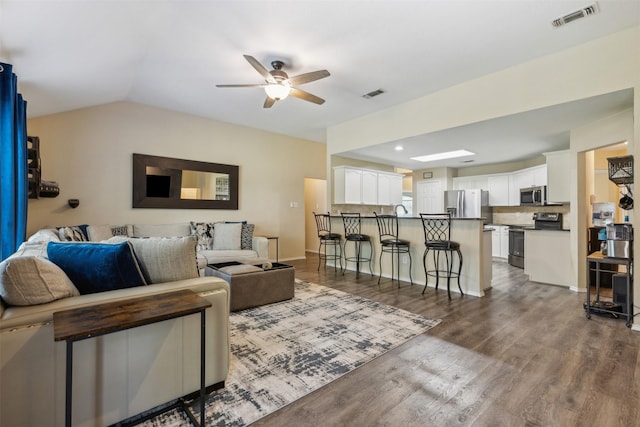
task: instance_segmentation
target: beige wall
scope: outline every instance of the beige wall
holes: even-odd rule
[[[597,40],[469,81],[417,99],[328,128],[327,141],[329,154],[336,154],[364,147],[455,127],[578,100],[630,88],[640,88],[640,55],[628,47],[640,45],[640,25]]]
[[[256,234],[280,236],[280,259],[302,258],[305,250],[304,178],[326,179],[326,145],[217,121],[126,102],[120,102],[28,120],[28,134],[41,137],[42,179],[59,182],[61,192],[58,198],[29,200],[28,234],[46,225],[146,223],[163,223],[197,221],[246,220],[256,225]],[[171,209],[132,209],[132,153],[137,153],[236,165],[240,166],[240,187],[239,210]],[[74,210],[67,206],[68,198],[79,198],[80,206]],[[298,206],[290,207],[292,201]]]

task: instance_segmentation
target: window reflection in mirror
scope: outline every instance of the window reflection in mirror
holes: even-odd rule
[[[190,170],[182,170],[181,192],[180,199],[210,200],[229,200],[230,196],[229,191],[229,175],[220,173],[203,172]]]

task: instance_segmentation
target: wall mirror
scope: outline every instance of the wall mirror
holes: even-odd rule
[[[238,166],[179,159],[133,153],[133,208],[221,209],[238,210],[239,170]]]

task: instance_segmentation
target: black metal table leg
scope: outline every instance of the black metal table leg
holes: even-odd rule
[[[68,340],[66,344],[66,379],[65,381],[66,385],[65,396],[65,427],[72,427],[72,388],[73,380],[72,382],[73,360],[73,340]]]

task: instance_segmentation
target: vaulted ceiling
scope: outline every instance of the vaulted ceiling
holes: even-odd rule
[[[20,90],[28,101],[28,115],[34,117],[122,100],[140,103],[321,142],[326,140],[326,128],[463,82],[629,28],[640,24],[640,2],[631,0],[598,0],[598,13],[558,28],[551,26],[551,20],[595,3],[591,0],[533,1],[476,0],[374,1],[343,0],[259,1],[216,1],[182,0],[151,1],[99,0],[69,1],[0,0],[0,61],[12,63],[19,78]],[[289,76],[326,68],[332,76],[301,86],[307,91],[327,100],[320,106],[291,97],[264,110],[264,90],[257,88],[216,88],[215,84],[264,82],[241,55],[252,55],[268,68],[273,59],[283,60]],[[548,147],[567,145],[566,126],[550,119],[558,115],[545,113],[536,116],[538,131],[547,124],[554,133]],[[571,125],[600,113],[592,105],[576,105],[571,110]],[[515,117],[516,121],[498,123],[510,132],[526,132],[530,117]],[[602,99],[602,109],[629,107],[630,97]],[[382,88],[385,94],[369,99],[362,98],[363,94]],[[439,137],[464,137],[468,129],[459,129],[454,133]]]

